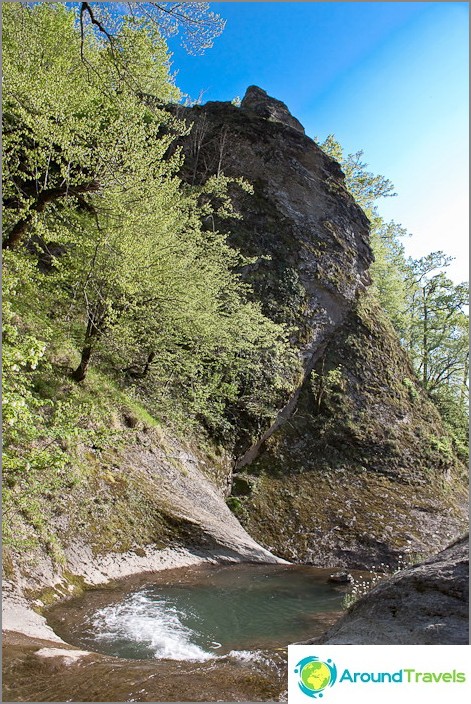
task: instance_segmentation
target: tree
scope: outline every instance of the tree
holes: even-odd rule
[[[179,178],[183,158],[173,142],[188,131],[162,104],[179,97],[169,73],[167,47],[152,23],[133,17],[122,17],[111,39],[85,21],[79,29],[71,12],[61,4],[40,4],[32,6],[12,5],[4,10],[4,91],[6,111],[5,130],[5,247],[25,272],[40,261],[48,288],[55,290],[56,309],[48,314],[65,321],[61,331],[80,353],[72,378],[83,383],[93,361],[130,383],[145,379],[145,395],[155,399],[163,378],[176,378],[175,390],[190,415],[199,413],[213,427],[222,422],[227,402],[237,402],[246,385],[250,389],[244,402],[248,407],[259,390],[255,382],[260,355],[273,374],[275,388],[281,393],[292,384],[291,357],[284,327],[271,322],[249,298],[249,290],[235,271],[244,263],[239,253],[228,245],[224,234],[203,228],[203,220],[235,216],[228,193],[231,184],[250,189],[241,179],[227,179],[222,172],[190,187]],[[262,399],[270,397],[260,382]]]
[[[117,186],[125,168],[131,173],[135,167],[128,155],[143,139],[141,129],[135,137],[131,124],[149,123],[149,139],[159,131],[182,133],[176,121],[166,111],[145,107],[135,94],[138,80],[144,80],[143,86],[162,102],[175,99],[180,95],[170,80],[167,48],[163,41],[148,33],[146,28],[123,20],[118,37],[121,43],[119,70],[106,47],[88,30],[85,35],[88,58],[86,66],[80,59],[80,38],[75,28],[73,14],[62,5],[23,6],[19,4],[3,5],[4,25],[3,35],[4,45],[4,230],[3,248],[16,248],[42,224],[44,214],[51,210],[65,218],[67,207],[96,214],[95,203],[98,196]],[[167,135],[167,148],[171,140]]]
[[[404,281],[407,263],[402,239],[408,235],[406,229],[393,221],[386,223],[378,212],[378,201],[382,198],[395,196],[393,183],[384,176],[375,174],[367,170],[368,164],[362,160],[363,150],[345,156],[342,147],[332,134],[319,146],[330,156],[339,162],[345,175],[345,183],[347,188],[364,211],[371,223],[370,234],[372,247],[375,259],[370,269],[372,277],[373,289],[380,303],[389,316],[402,339],[406,325],[407,309],[406,294]]]
[[[406,257],[403,240],[408,234],[405,228],[394,221],[387,223],[380,216],[377,204],[379,199],[394,195],[392,183],[384,177],[367,171],[367,164],[362,161],[362,151],[344,157],[342,148],[332,134],[320,145],[330,156],[339,162],[345,174],[346,186],[364,210],[371,223],[371,243],[375,259],[371,267],[373,290],[393,324],[422,384],[433,398],[463,457],[465,453],[467,430],[469,371],[468,330],[468,283],[454,284],[443,271],[452,259],[442,252],[435,252],[416,260]]]
[[[319,145],[323,150],[340,164],[345,175],[346,186],[357,202],[365,211],[368,217],[377,215],[377,201],[384,197],[395,197],[394,186],[391,181],[381,175],[376,175],[366,170],[369,165],[361,160],[364,152],[360,150],[345,157],[342,147],[332,133]]]
[[[408,296],[410,303],[410,320],[407,341],[407,346],[418,374],[424,386],[433,394],[442,384],[455,389],[458,396],[463,395],[467,382],[469,360],[467,328],[468,322],[465,307],[469,305],[469,292],[467,283],[454,284],[440,269],[446,267],[452,259],[441,252],[435,252],[416,260],[410,260],[410,270],[408,280]]]
[[[182,44],[189,54],[202,54],[207,49],[212,47],[214,41],[224,30],[225,22],[219,15],[210,10],[210,3],[204,2],[161,2],[126,2],[121,4],[126,8],[126,16],[136,22],[144,21],[148,28],[157,28],[159,34],[167,38],[177,35],[182,31]],[[87,19],[109,41],[112,48],[116,45],[121,45],[115,33],[122,20],[119,15],[112,17],[102,2],[81,2],[79,9],[80,23],[82,34]]]

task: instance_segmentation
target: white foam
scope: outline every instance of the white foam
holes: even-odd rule
[[[95,613],[91,620],[96,640],[109,641],[122,640],[146,645],[153,653],[155,658],[182,660],[204,661],[217,657],[192,642],[193,631],[181,622],[179,612],[163,600],[150,598],[141,592],[130,596],[119,604],[105,607]]]
[[[261,663],[269,662],[269,658],[260,651],[240,650],[231,650],[226,657],[231,657],[239,660],[243,662]]]

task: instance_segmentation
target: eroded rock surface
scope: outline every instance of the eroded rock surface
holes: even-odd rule
[[[242,109],[249,110],[261,117],[280,123],[305,134],[304,128],[298,120],[292,116],[286,105],[281,101],[269,96],[266,91],[257,86],[250,86],[247,90],[240,106]]]
[[[349,611],[322,637],[308,643],[339,644],[461,644],[469,644],[469,536],[465,536],[435,556],[420,564],[399,572],[386,581],[381,583],[351,607]]]

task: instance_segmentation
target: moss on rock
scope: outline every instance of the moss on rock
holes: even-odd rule
[[[262,452],[252,465],[244,470],[257,476],[257,494],[241,498],[244,510],[238,512],[245,527],[261,544],[288,560],[362,568],[383,562],[395,567],[401,555],[417,553],[429,554],[441,548],[463,530],[465,525],[466,488],[465,469],[454,453],[434,406],[416,383],[413,394],[403,380],[413,378],[413,373],[390,325],[372,298],[363,298],[336,333],[301,392],[295,413],[266,443]]]

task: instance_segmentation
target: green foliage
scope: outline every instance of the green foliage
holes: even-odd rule
[[[362,161],[363,151],[359,151],[355,153],[344,156],[342,147],[331,133],[320,146],[323,150],[340,164],[345,175],[347,188],[352,194],[357,202],[365,211],[367,215],[376,213],[376,202],[379,198],[395,196],[394,190],[394,186],[391,181],[380,175],[376,175],[366,170],[368,164]]]
[[[104,8],[90,2],[79,18],[62,3],[12,4],[2,5],[4,50],[4,289],[5,493],[6,541],[17,546],[46,543],[58,558],[58,547],[48,526],[54,515],[63,512],[70,487],[87,480],[88,464],[120,439],[120,432],[108,429],[113,402],[120,408],[126,395],[136,420],[152,426],[156,417],[183,430],[202,425],[227,443],[234,441],[235,407],[260,424],[271,418],[294,384],[297,357],[288,344],[286,328],[267,319],[236,271],[249,261],[228,244],[225,234],[208,228],[208,223],[236,217],[230,196],[232,188],[251,192],[249,183],[220,174],[190,187],[179,180],[182,158],[176,142],[188,129],[161,106],[181,97],[170,76],[169,56],[156,19],[158,7],[139,7],[113,25]],[[201,7],[184,9],[182,17],[216,22],[200,39],[206,47],[218,31],[217,17]]]
[[[373,290],[399,335],[403,340],[408,321],[407,285],[406,280],[408,270],[404,247],[402,239],[408,236],[406,229],[393,221],[385,224],[380,217],[375,217],[372,222],[371,237],[371,243],[375,258],[370,268],[373,284]]]
[[[467,283],[454,284],[446,275],[445,270],[452,259],[441,252],[435,252],[416,260],[406,257],[402,241],[407,234],[405,228],[394,222],[385,223],[378,212],[377,202],[380,198],[392,196],[393,186],[389,180],[366,170],[367,164],[361,161],[362,151],[344,156],[342,148],[332,134],[320,145],[328,154],[340,162],[346,177],[346,186],[365,211],[371,223],[371,243],[375,258],[371,268],[373,291],[393,324],[424,388],[431,394],[454,441],[455,449],[463,459],[466,455],[469,382],[468,318],[467,308],[469,295]],[[412,382],[403,379],[412,399],[416,397],[416,390]]]
[[[418,393],[416,387],[414,383],[410,378],[406,377],[402,380],[404,385],[408,391],[411,400],[414,400],[418,398]]]
[[[445,384],[435,389],[433,393],[433,398],[447,429],[449,435],[452,441],[454,450],[463,463],[467,465],[469,457],[469,436],[468,401],[466,391],[464,390],[464,397],[457,396],[455,391],[449,386]]]
[[[407,308],[404,278],[407,266],[402,240],[408,232],[400,225],[393,221],[386,223],[378,212],[377,201],[382,198],[395,196],[393,184],[383,176],[367,171],[368,164],[362,161],[363,151],[344,156],[343,149],[333,135],[329,135],[320,146],[330,156],[339,162],[345,175],[346,187],[365,212],[371,223],[371,244],[375,259],[370,269],[375,293],[400,335],[405,325],[404,317]]]
[[[233,513],[237,515],[238,514],[243,510],[243,505],[242,501],[237,497],[231,496],[226,499],[226,503],[227,505]]]
[[[147,155],[146,147],[161,129],[172,130],[175,121],[167,113],[146,107],[137,97],[136,90],[152,89],[154,97],[163,102],[177,99],[179,94],[169,79],[168,55],[163,40],[148,36],[145,27],[123,25],[120,65],[116,67],[108,50],[89,31],[84,37],[87,53],[87,62],[81,61],[80,38],[75,26],[73,14],[62,5],[46,4],[25,7],[19,4],[3,5],[4,77],[4,221],[7,245],[15,246],[32,232],[49,240],[63,236],[63,231],[81,226],[70,217],[76,210],[97,215],[97,209],[104,206],[108,196],[115,197],[139,177],[136,160],[146,156],[143,166],[150,168],[157,163],[172,140],[170,135],[157,141]]]
[[[275,370],[281,365],[284,378],[288,361],[284,329],[265,318],[257,305],[248,301],[249,289],[234,272],[244,262],[237,251],[229,247],[223,234],[203,230],[202,219],[236,217],[228,194],[230,185],[251,191],[242,179],[229,179],[222,173],[193,188],[182,185],[177,175],[182,160],[171,144],[185,131],[180,123],[156,105],[179,96],[169,77],[167,50],[153,23],[142,17],[123,19],[110,45],[84,26],[84,47],[70,12],[60,5],[11,8],[6,18],[6,92],[14,135],[8,144],[8,182],[11,193],[34,191],[25,201],[7,197],[7,217],[11,233],[23,223],[22,239],[34,233],[42,250],[55,248],[50,276],[59,290],[73,292],[65,303],[73,345],[82,348],[82,359],[74,378],[82,381],[96,356],[116,372],[125,372],[131,380],[147,377],[147,393],[154,402],[163,388],[171,392],[172,378],[191,415],[203,417],[211,427],[221,422],[227,400],[234,403],[242,387],[252,376],[260,354],[274,359],[275,387],[283,384]],[[39,81],[32,66],[43,61],[46,67]],[[27,53],[22,51],[28,32],[36,37]],[[25,134],[30,135],[31,148],[24,154]]]
[[[3,308],[3,420],[4,426],[3,449],[3,480],[4,539],[6,544],[24,548],[36,544],[38,540],[45,542],[58,558],[57,547],[48,531],[51,506],[60,507],[63,495],[79,481],[79,472],[72,466],[78,442],[86,437],[89,442],[97,442],[100,430],[96,426],[92,431],[89,426],[93,416],[93,409],[77,401],[73,394],[61,397],[54,393],[54,399],[44,394],[44,379],[51,378],[52,368],[45,351],[51,346],[54,329],[49,320],[31,306],[31,298],[43,278],[29,257],[6,253],[4,261]],[[23,517],[23,525],[18,524],[18,512]]]
[[[442,269],[448,265],[450,259],[441,252],[436,252],[416,260],[410,260],[407,280],[409,308],[409,321],[405,342],[414,362],[418,374],[426,388],[432,393],[443,384],[453,387],[459,395],[467,392],[468,358],[468,317],[465,311],[469,303],[469,292],[467,283],[454,284],[446,275]]]
[[[342,398],[344,394],[346,386],[346,381],[343,369],[341,365],[329,370],[324,370],[324,360],[321,366],[321,370],[319,373],[313,370],[310,376],[310,384],[314,399],[316,413],[320,411],[323,405],[326,411],[326,405],[330,406],[335,403],[338,398]]]

